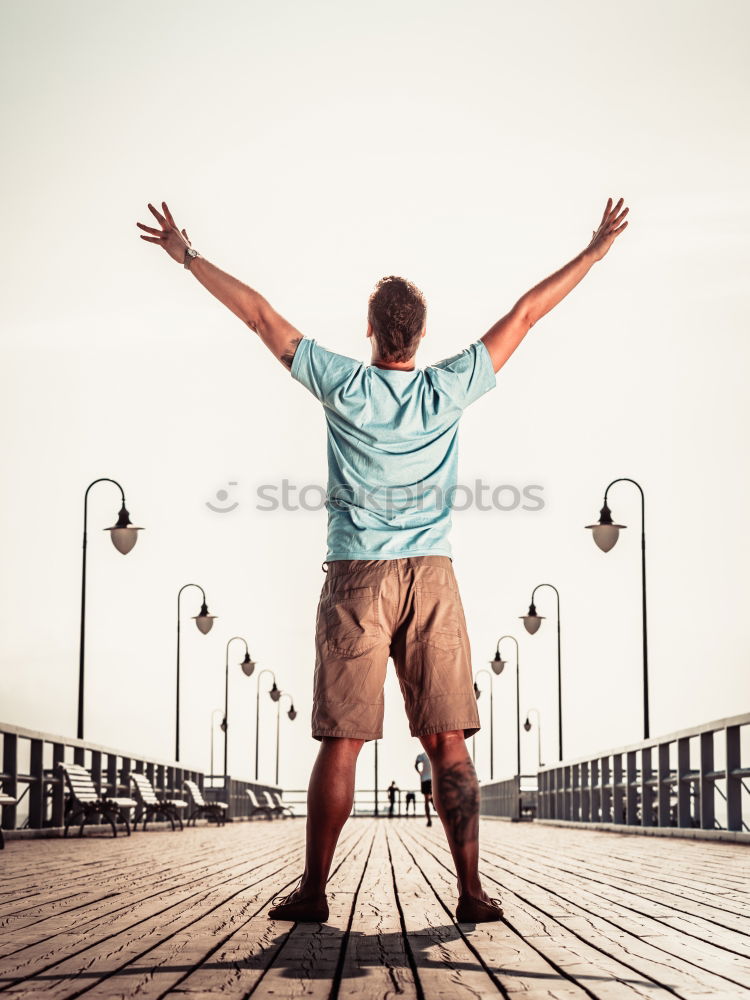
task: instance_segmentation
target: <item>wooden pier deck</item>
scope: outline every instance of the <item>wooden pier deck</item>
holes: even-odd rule
[[[506,919],[498,924],[460,925],[454,920],[455,882],[441,827],[417,820],[352,819],[344,830],[329,888],[330,920],[323,926],[268,921],[266,913],[271,897],[297,882],[304,841],[304,820],[245,823],[175,832],[153,831],[128,837],[10,841],[0,860],[0,995],[48,998],[201,1000],[205,998],[405,998],[409,1000],[483,1000],[488,997],[625,1000],[637,998],[750,998],[750,855],[744,845],[625,835],[487,820],[482,822],[482,869],[488,891],[503,898]]]

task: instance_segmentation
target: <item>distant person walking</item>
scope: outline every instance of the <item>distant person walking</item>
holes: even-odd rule
[[[308,788],[306,863],[299,885],[268,911],[272,919],[320,921],[328,918],[326,885],[338,837],[352,809],[356,761],[364,742],[382,738],[384,680],[388,659],[392,656],[404,697],[411,735],[420,738],[434,774],[434,803],[443,824],[458,876],[459,897],[456,912],[459,921],[498,920],[502,906],[483,891],[478,870],[479,791],[475,770],[464,739],[479,730],[466,622],[453,568],[449,538],[453,497],[457,484],[458,426],[464,410],[495,386],[497,374],[534,324],[559,303],[605,255],[627,224],[622,198],[613,206],[611,197],[588,245],[569,262],[527,292],[485,334],[449,358],[419,369],[414,360],[426,330],[426,302],[419,288],[400,276],[380,279],[368,301],[366,333],[371,355],[369,364],[325,349],[285,320],[261,294],[200,256],[163,201],[161,212],[149,204],[159,228],[137,223],[143,239],[161,247],[262,339],[265,346],[324,407],[328,445],[328,544],[316,624],[312,736],[322,742]],[[484,427],[491,453],[496,454],[501,433],[510,433],[486,412]],[[472,248],[468,248],[461,262],[470,267]],[[294,567],[286,551],[278,556]]]
[[[405,816],[416,815],[416,797],[414,791],[407,791],[405,798]]]
[[[420,775],[421,785],[421,791],[424,797],[426,821],[426,826],[431,826],[432,822],[430,810],[430,804],[432,801],[432,774],[430,761],[428,756],[423,752],[417,755],[415,763],[415,768]]]
[[[401,791],[393,780],[387,790],[389,805],[388,814],[389,818],[393,818],[396,800],[396,796]]]

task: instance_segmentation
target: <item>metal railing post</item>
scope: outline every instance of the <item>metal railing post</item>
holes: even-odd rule
[[[741,768],[741,754],[740,727],[735,725],[726,727],[725,732],[726,788],[727,812],[727,830],[742,831],[742,780],[741,775],[733,773]]]
[[[700,734],[699,795],[700,825],[702,829],[713,829],[715,825],[714,788],[713,770],[714,766],[714,751],[713,732],[705,732]]]
[[[657,750],[657,808],[658,826],[662,827],[671,826],[671,790],[672,786],[670,762],[670,743],[659,743]]]
[[[610,765],[609,757],[602,757],[600,760],[600,773],[601,777],[600,794],[600,818],[602,822],[608,823],[612,823],[612,795]]]

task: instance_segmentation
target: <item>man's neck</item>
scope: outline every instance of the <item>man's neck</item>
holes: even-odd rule
[[[415,370],[415,358],[413,357],[404,362],[386,361],[373,354],[370,364],[381,369],[390,370],[412,371]]]

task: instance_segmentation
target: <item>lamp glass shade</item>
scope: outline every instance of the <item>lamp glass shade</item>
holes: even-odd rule
[[[523,727],[526,732],[530,732],[532,725],[529,719],[527,718],[524,723]]]
[[[527,632],[532,635],[536,633],[539,629],[543,619],[546,616],[532,615],[521,616]]]
[[[611,550],[617,542],[619,535],[619,530],[627,526],[614,524],[600,524],[586,526],[591,529],[594,540],[597,546],[605,553]]]
[[[495,656],[489,663],[490,667],[496,675],[500,675],[505,667],[506,663],[500,656],[497,652]]]
[[[142,528],[131,525],[121,527],[115,526],[103,530],[110,532],[112,543],[119,552],[124,555],[129,553],[136,543],[138,537],[138,533]]]
[[[290,720],[294,721],[294,720],[297,716],[297,712],[295,708],[292,706],[287,713]]]
[[[205,614],[201,614],[196,616],[193,616],[197,627],[202,634],[208,634],[211,630],[216,616]]]
[[[250,660],[249,654],[246,654],[244,659],[240,664],[244,674],[249,677],[253,674],[256,664],[251,658]]]
[[[278,702],[281,696],[282,692],[278,688],[275,682],[269,692],[270,696],[273,702]]]
[[[474,682],[474,690],[475,696],[477,700],[479,699],[481,695],[481,691],[478,686],[476,682]]]

